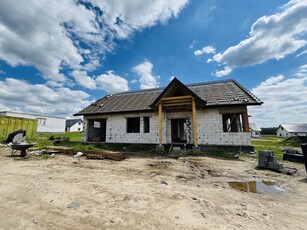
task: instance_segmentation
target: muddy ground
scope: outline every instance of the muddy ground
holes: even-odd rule
[[[258,160],[247,157],[240,157],[240,160],[226,160],[208,157],[182,157],[178,159],[173,159],[161,157],[131,157],[123,161],[99,160],[88,160],[84,157],[76,159],[71,156],[57,155],[53,158],[42,159],[42,157],[30,156],[26,159],[15,157],[8,157],[9,149],[0,149],[0,229],[306,229],[307,223],[307,182],[305,169],[302,164],[286,163],[299,169],[297,175],[291,176],[269,171],[255,169]],[[274,193],[257,193],[240,191],[230,187],[227,182],[238,181],[249,181],[258,179],[275,182],[277,187],[285,191]]]

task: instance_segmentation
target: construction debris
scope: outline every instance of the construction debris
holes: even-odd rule
[[[293,161],[298,162],[304,163],[304,158],[302,152],[300,151],[289,149],[285,149],[285,151],[283,155],[283,160]]]
[[[77,152],[77,154],[73,156],[76,158],[78,158],[82,156],[84,154],[81,152]]]
[[[296,168],[292,168],[284,166],[280,163],[278,163],[276,159],[275,152],[267,150],[263,150],[258,152],[259,157],[258,162],[258,167],[261,168],[270,169],[270,170],[279,172],[291,175],[297,172],[298,171]]]
[[[102,152],[94,151],[85,151],[84,153],[86,154],[88,159],[95,159],[99,160],[108,159],[119,161],[125,160],[127,157],[120,153],[116,152],[112,152],[106,151]]]

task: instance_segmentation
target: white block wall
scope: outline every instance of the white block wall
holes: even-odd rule
[[[98,119],[107,119],[106,126],[106,143],[135,143],[154,144],[158,144],[159,140],[158,131],[159,131],[158,122],[158,113],[152,113],[117,114],[106,116],[94,117]],[[223,132],[222,116],[219,112],[219,109],[207,109],[202,111],[197,110],[198,141],[200,145],[224,145],[247,146],[251,146],[250,136],[250,132],[243,132],[229,133]],[[162,132],[163,140],[163,144],[171,143],[171,119],[190,119],[191,123],[191,145],[194,141],[193,132],[193,122],[191,110],[186,112],[173,112],[169,113],[163,112],[163,127]],[[140,124],[140,133],[126,133],[126,117],[141,117]],[[150,117],[150,133],[143,133],[143,117]],[[87,128],[87,120],[85,116],[84,121],[84,128]],[[87,139],[86,129],[84,131],[83,140]]]
[[[248,132],[223,132],[222,114],[219,113],[219,109],[207,109],[203,111],[197,111],[198,128],[198,132],[199,144],[218,145],[230,145],[247,146],[251,146],[250,133]]]
[[[111,116],[107,119],[106,138],[106,142],[113,143],[149,143],[147,144],[154,143],[158,143],[158,117],[156,113],[137,113],[125,115],[119,114]],[[126,133],[127,125],[127,117],[140,117],[140,133]],[[143,117],[150,117],[150,132],[148,133],[143,132],[144,127],[143,124]],[[163,133],[165,140],[165,130]]]

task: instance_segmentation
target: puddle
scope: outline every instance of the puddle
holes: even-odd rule
[[[274,182],[259,180],[254,180],[256,181],[242,182],[228,182],[229,186],[237,190],[249,192],[258,193],[274,194],[278,194],[285,191],[277,186],[276,186]]]

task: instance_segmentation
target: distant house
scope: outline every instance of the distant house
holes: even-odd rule
[[[255,123],[249,123],[249,125],[251,136],[252,138],[256,138],[260,137],[261,128]]]
[[[277,136],[277,137],[286,138],[294,136],[307,136],[307,124],[280,124],[276,132]]]
[[[60,133],[65,132],[65,123],[66,119],[62,117],[52,116],[41,115],[28,113],[13,111],[0,111],[0,116],[9,117],[21,118],[38,120],[37,121],[37,127],[36,131],[39,133]],[[22,128],[16,123],[13,131],[20,129]]]
[[[177,144],[194,146],[194,149],[201,147],[203,149],[216,146],[221,146],[251,149],[250,131],[249,127],[247,106],[257,105],[261,105],[262,101],[237,82],[234,80],[229,80],[199,83],[186,85],[175,78],[164,88],[159,88],[124,92],[107,95],[93,103],[76,114],[74,116],[84,116],[84,129],[83,142],[89,142],[96,141],[110,143],[137,143],[158,145],[156,149],[163,149],[164,145]]]
[[[83,120],[81,119],[68,119],[66,120],[66,124],[65,131],[68,132],[82,132],[83,130]]]

